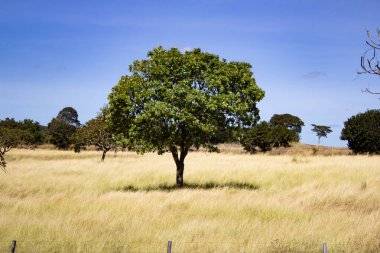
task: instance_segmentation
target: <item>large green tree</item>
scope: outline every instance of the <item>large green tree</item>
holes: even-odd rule
[[[348,140],[348,147],[355,153],[380,153],[380,110],[369,110],[364,113],[360,113],[351,117],[344,123],[344,127],[341,133],[341,140]]]
[[[251,126],[256,123],[259,117],[259,111],[256,105],[264,96],[264,92],[257,86],[251,70],[251,64],[243,62],[228,62],[224,59],[220,59],[217,55],[204,52],[198,49],[181,53],[176,47],[169,50],[159,47],[149,52],[147,59],[134,61],[130,68],[131,74],[122,77],[109,96],[110,116],[110,121],[119,138],[127,141],[128,145],[138,152],[142,153],[154,150],[160,154],[170,151],[176,165],[176,181],[177,187],[183,187],[184,160],[192,146],[196,148],[203,147],[211,151],[217,151],[216,147],[211,144],[210,139],[227,126]]]

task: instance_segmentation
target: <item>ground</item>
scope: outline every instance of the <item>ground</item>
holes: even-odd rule
[[[68,151],[34,150],[16,149],[7,154],[8,164],[7,173],[0,174],[0,252],[9,251],[12,240],[17,240],[17,252],[165,252],[168,239],[173,241],[173,252],[320,252],[325,241],[330,252],[380,252],[380,157],[343,155],[339,156],[283,155],[252,155],[236,152],[213,153],[191,152],[185,162],[185,181],[188,185],[186,189],[176,190],[171,187],[175,184],[175,165],[170,154],[159,155],[155,154],[138,155],[131,152],[110,153],[104,163],[100,162],[101,152],[87,151],[77,154]]]

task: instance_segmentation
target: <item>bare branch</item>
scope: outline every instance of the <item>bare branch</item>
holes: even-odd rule
[[[363,92],[373,94],[380,95],[380,92],[373,92],[367,88],[361,91]]]
[[[378,54],[380,50],[380,29],[377,29],[377,35],[379,42],[374,41],[369,31],[367,29],[367,35],[369,40],[366,41],[366,43],[370,48],[364,52],[364,53],[361,57],[361,61],[360,63],[362,70],[357,72],[359,74],[363,74],[380,75],[380,63],[378,59]],[[365,89],[361,91],[372,94],[380,95],[380,92],[374,92],[372,91],[368,88]],[[370,50],[372,50],[372,52],[371,56],[367,56],[367,55]]]

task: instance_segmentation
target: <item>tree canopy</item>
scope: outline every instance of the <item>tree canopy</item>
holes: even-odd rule
[[[8,128],[9,129],[14,129],[23,130],[18,132],[20,133],[18,134],[22,134],[21,142],[18,144],[22,144],[28,146],[35,146],[43,143],[44,142],[46,137],[44,133],[44,128],[46,127],[41,126],[39,123],[34,121],[30,119],[25,119],[22,121],[17,121],[13,118],[5,118],[4,120],[0,120],[0,127]]]
[[[332,131],[330,126],[326,126],[322,125],[311,124],[313,128],[312,129],[313,132],[315,132],[318,138],[318,146],[320,143],[320,138],[323,137],[327,138],[327,134],[331,133]]]
[[[104,161],[106,154],[109,150],[117,148],[117,144],[113,137],[112,131],[110,129],[107,123],[106,118],[110,110],[106,107],[104,107],[99,114],[95,118],[90,120],[84,125],[75,132],[72,139],[74,139],[76,144],[80,146],[83,145],[93,145],[103,152],[102,155],[101,161]]]
[[[351,117],[344,123],[344,127],[341,133],[341,140],[348,140],[348,147],[355,153],[380,153],[380,110],[369,110],[364,113],[360,113]]]
[[[74,108],[70,107],[65,107],[58,113],[57,117],[53,118],[48,125],[48,130],[51,137],[51,141],[54,145],[60,149],[67,150],[71,143],[70,139],[71,135],[75,132],[76,128],[80,126],[80,123],[78,119],[78,113]]]
[[[210,151],[217,151],[217,149],[210,141],[222,127],[235,125],[240,126],[251,126],[256,123],[259,118],[259,111],[256,105],[264,96],[264,92],[257,85],[252,73],[250,64],[243,62],[228,62],[216,55],[204,52],[198,49],[181,53],[176,47],[166,50],[159,46],[148,53],[148,59],[134,61],[130,68],[131,74],[122,77],[109,96],[110,114],[109,119],[114,130],[119,133],[118,138],[125,139],[129,146],[140,153],[155,151],[161,154],[167,151],[171,152],[177,168],[176,187],[183,187],[184,160],[191,146],[198,148],[203,147]]]
[[[291,142],[298,141],[295,131],[289,129],[285,126],[281,124],[275,125],[264,121],[259,124],[243,130],[243,135],[240,141],[245,150],[251,153],[255,153],[257,150],[257,146],[263,152],[271,151],[273,147],[291,147]]]
[[[256,153],[257,151],[257,147],[259,147],[262,152],[266,152],[271,150],[273,148],[274,142],[274,137],[273,130],[270,126],[266,121],[263,121],[255,126],[250,128],[246,130],[243,137],[241,141],[241,143],[245,150],[251,153]]]
[[[69,125],[76,127],[76,128],[80,126],[80,122],[78,118],[78,114],[76,110],[74,108],[70,107],[65,107],[59,112],[56,118],[65,122]]]
[[[269,121],[271,125],[278,127],[282,126],[285,127],[294,133],[294,138],[293,136],[292,141],[298,142],[300,139],[300,134],[302,131],[302,126],[304,126],[304,122],[298,117],[290,114],[274,114]]]

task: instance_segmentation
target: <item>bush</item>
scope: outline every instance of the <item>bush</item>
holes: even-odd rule
[[[380,154],[380,110],[369,110],[364,113],[360,113],[350,118],[344,123],[344,127],[341,134],[341,140],[348,140],[348,147],[355,153],[361,153]]]
[[[246,129],[241,140],[241,143],[245,150],[251,153],[255,153],[257,146],[263,152],[271,151],[273,147],[291,147],[291,142],[295,142],[299,140],[295,132],[291,130],[284,126],[276,126],[264,121],[259,124],[249,129]]]
[[[255,147],[259,147],[263,152],[269,151],[272,149],[273,145],[273,134],[272,129],[268,123],[264,121],[253,127],[249,129],[247,129],[241,141],[241,143],[245,150],[246,150],[251,153],[255,153],[257,151]]]

